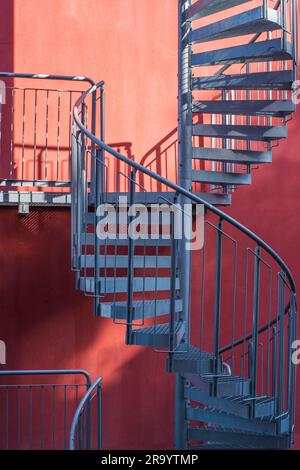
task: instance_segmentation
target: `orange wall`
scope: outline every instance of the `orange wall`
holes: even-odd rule
[[[112,448],[168,448],[172,447],[173,379],[164,372],[164,357],[149,350],[124,346],[124,329],[108,320],[93,318],[91,302],[74,289],[74,277],[70,270],[69,247],[70,214],[68,209],[53,209],[33,210],[27,218],[19,218],[15,208],[1,208],[0,241],[0,335],[7,343],[7,368],[86,368],[94,375],[101,374],[104,378],[104,446]],[[173,0],[33,0],[28,1],[14,0],[13,27],[8,28],[7,34],[11,36],[11,61],[0,55],[1,68],[24,72],[52,73],[88,75],[96,80],[105,79],[107,92],[107,139],[110,143],[127,142],[131,145],[131,154],[139,160],[154,146],[177,126],[177,2]],[[274,165],[263,167],[255,173],[253,187],[240,189],[234,196],[234,205],[229,211],[277,248],[294,270],[297,279],[300,275],[300,263],[298,255],[299,205],[298,191],[300,180],[297,170],[298,117],[290,125],[290,138],[274,151]],[[13,3],[0,0],[1,5]]]

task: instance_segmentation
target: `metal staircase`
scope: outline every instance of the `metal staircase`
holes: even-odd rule
[[[272,148],[278,140],[287,137],[287,123],[295,108],[291,98],[292,85],[296,75],[297,41],[297,7],[295,1],[267,2],[253,8],[248,1],[199,0],[193,3],[179,0],[179,185],[129,159],[104,143],[104,82],[92,88],[75,104],[73,129],[72,256],[73,268],[76,272],[78,288],[93,299],[95,315],[112,318],[114,322],[126,326],[126,344],[153,347],[156,351],[167,355],[167,371],[176,373],[175,447],[179,449],[196,448],[289,448],[293,443],[295,399],[295,371],[291,360],[292,346],[296,333],[296,316],[295,283],[287,265],[271,247],[248,229],[197,195],[200,183],[202,192],[230,195],[239,185],[250,184],[253,165],[272,162]],[[157,200],[165,207],[157,217],[159,228],[152,237],[150,216],[152,207],[147,195],[150,181],[158,182],[173,192],[173,200],[158,194]],[[93,135],[84,125],[89,101],[96,94],[100,107],[100,136]],[[187,246],[195,219],[204,222],[195,234],[203,237],[203,243],[194,251]],[[142,212],[146,218],[145,225],[139,220],[140,237],[132,238],[126,233],[135,216]],[[114,209],[116,213],[115,224],[104,233],[98,230],[104,217]],[[199,205],[204,209],[204,220],[194,212]],[[214,14],[223,12],[222,20],[216,20]],[[129,209],[139,200],[134,215]],[[91,174],[91,185],[87,184],[87,172]],[[179,240],[178,228],[186,235]],[[138,205],[149,200],[146,209]],[[206,48],[196,49],[205,41]],[[104,212],[96,209],[106,204]],[[239,6],[236,14],[230,8]],[[186,212],[183,216],[178,223],[177,216]],[[151,238],[142,237],[146,231]]]
[[[297,315],[295,282],[289,268],[277,253],[257,235],[214,205],[229,203],[237,187],[251,183],[253,168],[272,161],[272,148],[287,135],[287,123],[295,109],[292,99],[293,84],[297,69],[297,2],[293,0],[251,2],[247,0],[179,0],[178,184],[132,160],[105,143],[105,100],[104,81],[97,84],[81,76],[66,79],[90,81],[92,88],[79,96],[73,110],[71,195],[72,267],[76,274],[76,286],[93,302],[94,316],[110,318],[117,324],[123,324],[126,330],[125,340],[127,345],[152,347],[155,351],[166,355],[166,371],[175,374],[175,447],[179,449],[236,448],[286,449],[292,446],[295,420],[295,368],[291,360],[293,343],[296,338]],[[49,76],[34,75],[30,78],[44,78]]]

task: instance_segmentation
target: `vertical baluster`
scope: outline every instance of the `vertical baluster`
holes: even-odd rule
[[[63,430],[64,448],[66,451],[67,445],[67,391],[67,385],[64,385],[64,389],[63,406],[63,423],[64,421]]]
[[[58,91],[58,101],[57,105],[58,109],[57,110],[57,146],[56,165],[56,180],[59,181],[59,169],[60,149],[60,129],[61,125],[60,121],[61,113],[61,93],[62,92]]]
[[[253,346],[252,365],[251,384],[251,388],[252,396],[255,397],[257,393],[257,381],[258,359],[258,332],[259,322],[260,288],[260,247],[256,247],[255,251],[254,270],[254,278],[253,301],[253,307],[252,328]]]
[[[36,177],[36,163],[37,145],[37,114],[38,98],[38,94],[37,96],[38,91],[36,90],[35,89],[34,106],[34,150],[33,169],[33,181],[35,181]]]
[[[102,448],[102,388],[101,384],[98,384],[97,389],[97,450],[103,449]]]
[[[91,203],[95,203],[95,198],[94,200],[95,192],[95,188],[96,168],[97,162],[95,158],[95,144],[92,140],[91,145],[91,151],[90,174],[91,182],[90,189]],[[91,134],[96,135],[97,108],[97,89],[92,94],[92,104],[91,127]],[[102,111],[104,104],[104,90],[102,86],[100,89],[100,127],[101,125],[100,134],[100,139],[104,142],[104,133],[102,133],[102,125],[104,127],[104,117]]]
[[[272,349],[272,395],[276,400],[277,398],[277,332],[277,327],[274,326],[273,328]]]
[[[170,217],[171,237],[171,279],[170,310],[170,321],[169,344],[169,367],[172,371],[173,351],[176,346],[174,341],[175,337],[175,314],[176,290],[177,268],[177,244],[174,231],[175,230],[174,217],[174,212],[171,207]],[[176,205],[176,197],[174,201]]]
[[[287,48],[288,41],[287,30],[287,0],[281,0],[282,10],[282,19],[283,37],[283,46],[286,51]]]
[[[52,387],[52,447],[53,451],[55,449],[56,441],[56,387],[54,384]]]
[[[290,384],[288,392],[289,396],[289,408],[290,424],[291,440],[291,444],[293,444],[293,436],[295,421],[296,387],[296,365],[292,363],[292,359],[290,356],[290,378],[289,382]],[[292,345],[296,339],[297,335],[297,313],[296,302],[294,293],[290,293],[290,323],[291,321],[290,331],[291,335],[289,339],[289,348],[291,349]]]
[[[33,416],[32,414],[33,408],[32,410],[33,401],[32,392],[33,394],[32,385],[30,385],[29,388],[29,414],[28,412],[29,417],[28,421],[29,421],[28,441],[28,447],[30,451],[32,448],[32,430],[33,432],[32,425],[32,420]]]
[[[72,269],[76,269],[76,263],[75,259],[76,253],[76,215],[77,209],[76,194],[76,190],[77,182],[76,184],[77,154],[76,129],[75,122],[72,126],[70,140],[71,138],[71,263]]]
[[[11,90],[11,100],[10,121],[10,155],[9,168],[10,168],[9,172],[9,176],[11,177],[13,176],[14,158],[13,160],[14,154],[13,156],[14,148],[14,113],[15,109],[14,104],[15,94],[15,90],[13,87]]]
[[[21,444],[21,388],[19,385],[17,388],[17,449],[20,450]]]
[[[26,89],[24,89],[23,92],[23,112],[22,131],[22,152],[21,171],[21,178],[23,181],[24,177],[24,173],[25,157],[25,140],[26,120]]]
[[[132,328],[134,314],[133,309],[133,293],[134,271],[134,241],[128,229],[128,260],[127,283],[127,316],[126,339],[126,344],[131,344]],[[132,170],[130,178],[129,206],[130,209],[134,203],[135,199],[135,188],[136,172]],[[128,226],[129,226],[133,216],[128,215]]]
[[[285,340],[284,336],[285,332],[284,330],[285,310],[285,274],[281,273],[279,276],[279,329],[279,360],[278,383],[278,410],[277,408],[278,416],[282,414],[284,407],[284,391],[285,369],[284,361],[285,349]]]
[[[218,373],[220,341],[220,332],[221,310],[221,293],[222,271],[222,240],[223,220],[220,218],[217,225],[216,242],[216,253],[215,276],[215,289],[214,316],[214,358],[215,362],[214,373],[216,376]],[[218,380],[215,376],[214,383],[214,394],[217,395],[217,384]]]
[[[49,90],[47,90],[46,93],[46,126],[45,145],[45,160],[44,179],[47,180],[48,176],[47,166],[48,160],[48,149],[49,129]],[[41,178],[42,180],[43,178],[42,174],[41,174],[37,176]]]
[[[7,451],[9,448],[9,387],[6,387],[5,400],[5,441],[5,445]]]
[[[44,385],[42,385],[40,389],[40,448],[41,450],[44,449],[44,407]]]

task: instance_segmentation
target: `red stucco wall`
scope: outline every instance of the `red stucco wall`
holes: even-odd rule
[[[112,448],[168,448],[172,446],[173,378],[165,373],[164,357],[142,348],[124,346],[124,327],[113,325],[110,320],[92,318],[91,302],[74,289],[74,276],[70,270],[69,239],[70,214],[68,209],[50,209],[34,210],[25,218],[18,217],[16,208],[0,208],[0,337],[7,342],[7,368],[85,368],[95,376],[101,374],[104,378],[104,446]],[[177,123],[177,4],[174,0],[52,0],[8,1],[0,0],[12,19],[11,24],[0,17],[6,28],[0,38],[0,63],[2,69],[29,72],[88,75],[96,80],[105,79],[107,86],[107,140],[112,143],[127,142],[131,145],[131,154],[140,159],[175,128]],[[252,187],[240,189],[233,197],[233,207],[227,210],[270,242],[282,255],[294,271],[297,280],[300,276],[300,259],[298,255],[299,212],[300,201],[298,197],[300,178],[297,165],[299,140],[298,125],[300,117],[296,115],[289,127],[289,138],[274,151],[274,163],[255,172]],[[297,416],[300,423],[300,402]]]

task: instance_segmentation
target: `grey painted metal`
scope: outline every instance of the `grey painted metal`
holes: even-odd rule
[[[237,46],[206,52],[193,54],[192,59],[192,67],[215,65],[225,64],[229,65],[230,64],[250,62],[276,61],[283,60],[291,60],[293,56],[292,48],[289,42],[284,50],[282,39],[275,39],[273,40],[265,41],[241,46]]]
[[[215,359],[214,370],[214,375],[215,375],[213,387],[214,387],[213,394],[217,397],[218,389],[218,384],[219,364],[220,335],[221,319],[221,299],[222,291],[221,293],[222,285],[222,252],[223,220],[220,218],[217,224],[216,243],[215,266],[215,273],[214,296],[214,322],[213,341],[214,361]]]
[[[71,410],[70,403],[80,397],[90,387],[91,379],[87,371],[79,369],[54,370],[6,370],[0,371],[1,382],[0,387],[0,392],[5,391],[5,411],[3,440],[5,449],[26,449],[30,450],[55,449],[66,449],[69,430],[69,421]],[[87,408],[86,423],[85,430],[81,432],[81,439],[85,446],[89,447],[91,434],[89,408]],[[49,413],[49,420],[45,420],[46,413]],[[10,412],[13,407],[13,413],[11,418]],[[39,433],[37,433],[38,424],[40,426]],[[3,384],[1,378],[6,379]],[[17,409],[17,420],[15,413]],[[14,380],[10,381],[12,376]]]
[[[257,8],[243,12],[206,26],[193,30],[191,37],[191,43],[200,43],[215,40],[252,34],[269,31],[273,31],[281,29],[280,13],[268,7],[266,13],[263,7],[257,7]]]
[[[162,204],[162,202],[166,203],[168,202],[173,203],[176,196],[176,192],[172,191],[158,193],[156,192],[136,192],[135,197],[136,203],[140,203],[148,205],[153,204]],[[199,197],[213,205],[227,205],[231,204],[231,199],[230,195],[216,194],[205,193],[195,192]],[[128,194],[121,192],[117,194],[114,192],[108,192],[105,196],[107,204],[115,204],[119,197],[125,196]]]
[[[193,126],[193,135],[197,136],[220,137],[229,139],[268,141],[282,139],[287,137],[287,126],[263,126],[253,125],[255,126],[247,125],[221,125],[199,124]]]
[[[172,358],[172,364],[167,363],[167,369],[182,375],[187,374],[192,374],[199,375],[207,373],[208,374],[213,374],[214,370],[215,360],[213,355],[194,347],[195,346],[189,345],[188,351],[183,343],[182,345],[178,347]]]
[[[190,191],[192,186],[192,101],[191,81],[192,79],[191,68],[192,46],[191,48],[190,38],[192,31],[191,22],[188,18],[188,12],[192,4],[192,0],[179,0],[178,3],[178,109],[178,178],[180,186]],[[191,268],[191,254],[186,248],[184,238],[179,245],[179,270],[181,278],[181,294],[183,301],[183,308],[182,319],[185,323],[184,334],[184,340],[188,345],[190,342],[190,280],[186,273],[189,273]],[[185,405],[182,399],[184,392],[184,382],[181,376],[176,376],[175,407],[175,419],[176,427],[174,433],[175,448],[181,448],[186,440],[184,415],[185,411]],[[179,193],[178,200],[182,207],[189,201],[184,195]]]
[[[254,151],[222,149],[199,147],[193,147],[193,159],[205,160],[210,161],[216,161],[233,163],[242,164],[255,164],[272,163],[272,152],[268,151]]]
[[[203,408],[192,406],[187,406],[187,419],[193,421],[199,421],[208,423],[212,423],[235,430],[254,432],[260,434],[276,435],[276,422],[270,423],[265,421],[259,420],[251,420],[244,418],[233,416],[220,412],[216,412],[215,410],[208,408]]]
[[[75,412],[72,422],[70,431],[69,444],[69,450],[76,450],[76,430],[79,429],[79,423],[84,409],[90,407],[90,402],[92,398],[92,394],[96,389],[97,401],[97,446],[96,450],[100,450],[102,447],[102,428],[101,423],[102,419],[101,404],[102,382],[102,377],[99,377],[89,388],[85,394],[82,398]],[[90,446],[89,444],[86,450],[89,450]]]
[[[171,256],[158,256],[158,257],[149,255],[145,257],[146,256],[140,255],[136,255],[133,257],[133,266],[131,267],[138,268],[171,268]],[[108,254],[104,256],[98,255],[98,268],[128,268],[128,255],[119,255],[117,256]],[[80,268],[92,268],[95,263],[95,255],[81,255]]]
[[[221,429],[205,427],[189,427],[188,434],[190,440],[196,440],[207,441],[215,443],[227,443],[232,444],[235,449],[240,445],[244,445],[259,449],[288,449],[288,438],[285,436],[270,436],[267,434],[262,437],[260,434],[242,432],[240,431],[233,431],[229,428],[223,428]]]
[[[227,74],[215,75],[207,77],[194,77],[192,81],[192,86],[194,90],[205,90],[216,89],[225,90],[229,89],[234,90],[255,89],[268,90],[291,90],[294,80],[294,75],[293,71],[277,71],[275,72],[243,73],[239,74]]]
[[[127,175],[133,170],[158,182],[172,189],[181,202],[187,201],[191,202],[202,203],[202,199],[190,191],[192,180],[192,160],[194,149],[192,130],[196,136],[211,138],[211,146],[217,157],[221,155],[220,150],[224,151],[221,159],[215,161],[211,158],[213,172],[228,178],[243,179],[245,175],[236,173],[235,162],[226,161],[226,157],[231,159],[239,147],[240,141],[245,140],[247,144],[241,148],[248,148],[247,153],[239,153],[240,158],[248,158],[248,154],[254,156],[252,152],[256,151],[255,157],[270,158],[271,152],[270,142],[284,137],[288,134],[285,127],[273,126],[273,117],[278,113],[288,115],[294,109],[283,109],[286,103],[271,103],[273,95],[268,93],[268,103],[256,103],[250,106],[256,106],[259,112],[261,106],[275,106],[272,110],[267,111],[267,120],[258,116],[258,125],[253,126],[250,115],[246,114],[247,118],[243,121],[248,125],[237,125],[234,115],[228,116],[228,110],[238,109],[239,103],[231,104],[237,100],[238,94],[228,92],[223,88],[222,103],[207,105],[219,115],[217,105],[221,104],[219,110],[224,109],[224,114],[220,121],[213,115],[209,125],[199,124],[192,128],[192,108],[191,95],[192,83],[190,70],[191,62],[199,60],[200,55],[195,53],[191,60],[190,22],[184,17],[181,8],[187,8],[188,3],[180,2],[179,9],[180,27],[179,42],[179,184],[172,183],[166,179],[145,167],[133,161],[112,149],[85,128],[78,115],[78,109],[88,96],[88,91],[77,103],[74,109],[74,118],[78,131],[83,132],[86,138],[93,142],[97,146],[125,165]],[[173,333],[178,315],[174,308],[175,289],[170,280],[179,279],[174,274],[176,266],[173,249],[170,277],[164,279],[168,284],[171,291],[169,299],[169,322],[163,325],[157,324],[157,311],[155,302],[152,317],[155,323],[152,327],[134,329],[128,342],[141,341],[141,344],[167,348],[168,357],[167,370],[176,372],[187,377],[187,370],[191,370],[193,374],[189,379],[198,390],[210,397],[215,393],[215,383],[218,382],[216,399],[231,400],[236,404],[243,406],[247,411],[254,410],[252,418],[256,420],[259,412],[261,417],[267,416],[271,419],[274,412],[275,397],[269,397],[261,386],[262,390],[257,390],[257,397],[253,392],[253,372],[257,368],[254,363],[255,356],[262,366],[264,359],[264,349],[258,345],[258,337],[263,338],[262,332],[267,331],[277,322],[277,318],[273,319],[269,316],[268,323],[248,333],[245,325],[242,338],[236,339],[234,327],[232,331],[232,341],[230,347],[232,361],[238,362],[241,358],[234,355],[242,354],[242,361],[244,355],[239,346],[250,347],[249,361],[250,379],[243,370],[242,376],[237,375],[237,367],[231,367],[226,363],[227,359],[223,357],[216,361],[219,356],[228,350],[226,346],[219,346],[210,354],[203,353],[198,350],[193,356],[189,339],[189,326],[190,304],[189,294],[190,286],[190,262],[182,244],[179,254],[181,261],[179,265],[182,280],[177,285],[183,300],[183,316],[179,318],[185,326],[186,334],[178,337]],[[255,42],[262,35],[258,32],[248,45],[238,48],[228,48],[225,53],[219,50],[210,52],[214,59],[213,63],[224,62],[225,67],[218,72],[218,76],[226,71],[230,63],[249,61],[274,60],[288,60],[293,58],[290,46],[286,41],[271,39],[270,34],[268,41]],[[229,230],[235,228],[238,232],[238,237],[243,234],[247,238],[246,273],[246,285],[247,287],[250,271],[248,260],[248,255],[252,249],[249,243],[255,242],[264,255],[270,255],[276,270],[283,270],[286,276],[286,281],[293,297],[295,293],[295,287],[293,278],[287,266],[275,252],[257,236],[223,212],[207,203],[203,204],[209,212],[220,217],[224,224],[230,224]],[[183,417],[184,417],[183,382],[178,374],[177,379],[176,393],[175,420],[177,428],[175,432],[176,448],[185,447],[187,442]],[[145,290],[144,284],[148,277],[133,278],[132,263],[129,267],[129,276],[123,278],[106,276],[101,278],[107,282],[129,282],[137,280],[138,284]],[[213,223],[211,227],[215,233],[227,238],[236,247],[237,241],[222,229]],[[137,318],[133,315],[136,300],[132,298],[132,309],[128,307],[131,294],[128,298],[128,288],[127,293],[127,312],[131,311],[131,318],[127,317],[127,328]],[[158,285],[162,279],[156,274],[152,279],[153,293],[159,291]],[[253,139],[268,143],[268,151],[258,152],[262,146],[252,144]],[[288,424],[279,416],[278,433],[286,432]],[[233,289],[234,298],[237,293],[247,305],[247,289],[243,299],[234,282]],[[115,314],[121,307],[123,316],[126,312],[123,306],[117,305],[113,302],[111,306]],[[291,307],[286,305],[281,313],[285,321]],[[250,180],[251,162],[246,162],[247,170],[246,179]],[[270,435],[266,434],[262,439],[261,444],[268,446]],[[284,76],[286,81],[282,86],[282,90],[289,90],[287,82],[290,77]],[[223,184],[226,195],[234,184],[229,184]],[[265,87],[266,76],[259,75],[260,84]],[[139,326],[143,325],[145,316],[142,308],[141,313]],[[262,71],[272,72],[272,66],[263,66]],[[224,426],[221,430],[222,434],[228,436],[229,430]],[[100,307],[105,309],[110,300],[106,299]],[[235,300],[233,302],[232,321],[234,326]],[[246,66],[247,75],[252,71],[250,64]],[[108,244],[112,246],[120,244],[118,240]],[[241,445],[254,445],[248,440]],[[247,99],[251,100],[252,95],[247,91]],[[264,2],[264,14],[269,13]],[[117,288],[110,294],[121,293]],[[223,439],[219,444],[225,445],[227,439]],[[219,138],[223,148],[216,148],[219,144]],[[276,446],[280,444],[280,440],[276,437]],[[193,81],[198,80],[196,86],[201,88],[198,78]],[[176,352],[172,352],[175,343],[177,347]],[[212,190],[219,190],[216,183]],[[242,55],[234,57],[238,50]],[[280,77],[276,83],[273,75],[275,86],[280,82]],[[244,86],[249,86],[249,82],[244,81]],[[285,100],[288,94],[280,95]],[[235,280],[237,270],[234,263]],[[158,251],[159,245],[152,244]],[[267,266],[266,260],[259,260]],[[217,292],[221,292],[221,279],[219,288]],[[259,102],[263,94],[258,94]],[[275,9],[280,7],[277,1]],[[260,125],[263,121],[269,125]],[[90,238],[85,243],[92,243]],[[244,50],[248,55],[243,57]],[[127,176],[128,182],[133,179]],[[288,379],[292,377],[288,371]],[[128,242],[121,244],[129,246]],[[232,441],[227,443],[232,446]],[[223,35],[225,29],[223,24]],[[95,257],[94,262],[99,258]],[[217,124],[221,121],[222,125]]]
[[[156,317],[169,315],[171,310],[170,299],[158,299],[156,300],[139,300],[141,301],[134,300],[132,306],[133,310],[132,317],[133,320],[137,320]],[[101,302],[99,305],[98,315],[103,317],[119,319],[127,319],[127,302],[116,302],[112,305],[108,302]],[[175,312],[177,313],[182,312],[182,299],[176,299],[175,304]]]
[[[141,328],[133,330],[129,339],[129,344],[139,345],[144,346],[148,346],[160,348],[164,347],[168,348],[170,343],[170,326],[169,322],[164,324],[157,324],[151,327]],[[183,321],[179,321],[174,324],[173,339],[173,348],[176,348],[181,342],[184,336],[185,332],[185,324]]]
[[[213,184],[240,185],[247,185],[251,184],[251,174],[235,173],[231,173],[211,171],[201,170],[193,170],[192,175],[192,180],[196,182],[201,182]]]
[[[198,0],[190,7],[189,12],[189,20],[196,20],[203,17],[211,15],[220,11],[223,11],[241,4],[247,3],[251,0]]]
[[[132,329],[133,321],[133,293],[135,289],[134,284],[134,260],[133,262],[134,254],[134,241],[132,237],[129,237],[128,244],[128,265],[127,288],[127,313],[126,336],[126,344],[131,344],[134,336]],[[135,171],[132,170],[130,180],[129,205],[132,206],[135,202],[135,187],[136,175]],[[143,292],[145,288],[144,282],[143,285],[140,289],[141,292]],[[129,221],[129,225],[133,219],[130,215],[128,223]],[[170,281],[170,288],[171,286],[171,279]]]
[[[219,374],[218,378],[217,397],[223,398],[230,397],[250,397],[251,382],[250,380],[239,376],[231,376],[227,374]],[[185,375],[193,387],[195,387],[200,391],[204,392],[210,396],[215,396],[215,374],[195,375],[186,373]]]
[[[193,113],[216,114],[253,115],[260,116],[264,116],[283,117],[292,113],[295,112],[296,108],[292,101],[288,100],[246,100],[224,101],[193,101]]]
[[[257,396],[258,367],[258,357],[257,359],[258,351],[258,340],[259,318],[259,309],[260,287],[260,278],[261,252],[260,247],[256,247],[255,252],[254,268],[253,295],[253,312],[252,321],[253,353],[252,358],[249,352],[249,356],[251,360],[252,373],[250,377],[251,379],[251,392],[253,397]],[[255,407],[255,401],[254,404]]]
[[[202,204],[211,212],[221,217],[231,225],[239,230],[265,250],[282,268],[286,275],[291,287],[292,293],[296,292],[294,279],[287,265],[276,252],[264,241],[249,229],[227,214],[209,203],[192,192],[170,181],[140,164],[131,160],[103,142],[93,135],[82,123],[79,117],[78,108],[81,102],[89,92],[86,92],[74,107],[74,119],[79,129],[86,134],[90,140],[94,140],[95,144],[102,148],[117,159],[125,163],[130,167],[140,171],[146,175],[174,190],[177,193],[187,197],[191,201]]]
[[[156,278],[152,277],[134,277],[132,281],[133,292],[154,291],[169,291],[171,287],[171,279],[168,277],[160,277],[158,282],[156,282]],[[116,277],[118,278],[110,277],[99,277],[97,282],[101,285],[100,290],[103,293],[112,293],[116,291],[121,293],[128,292],[128,285],[127,287],[128,277]],[[86,292],[95,292],[95,281],[94,277],[87,277],[80,277],[78,285],[80,289]],[[180,285],[180,281],[177,277],[176,288],[179,289]]]

